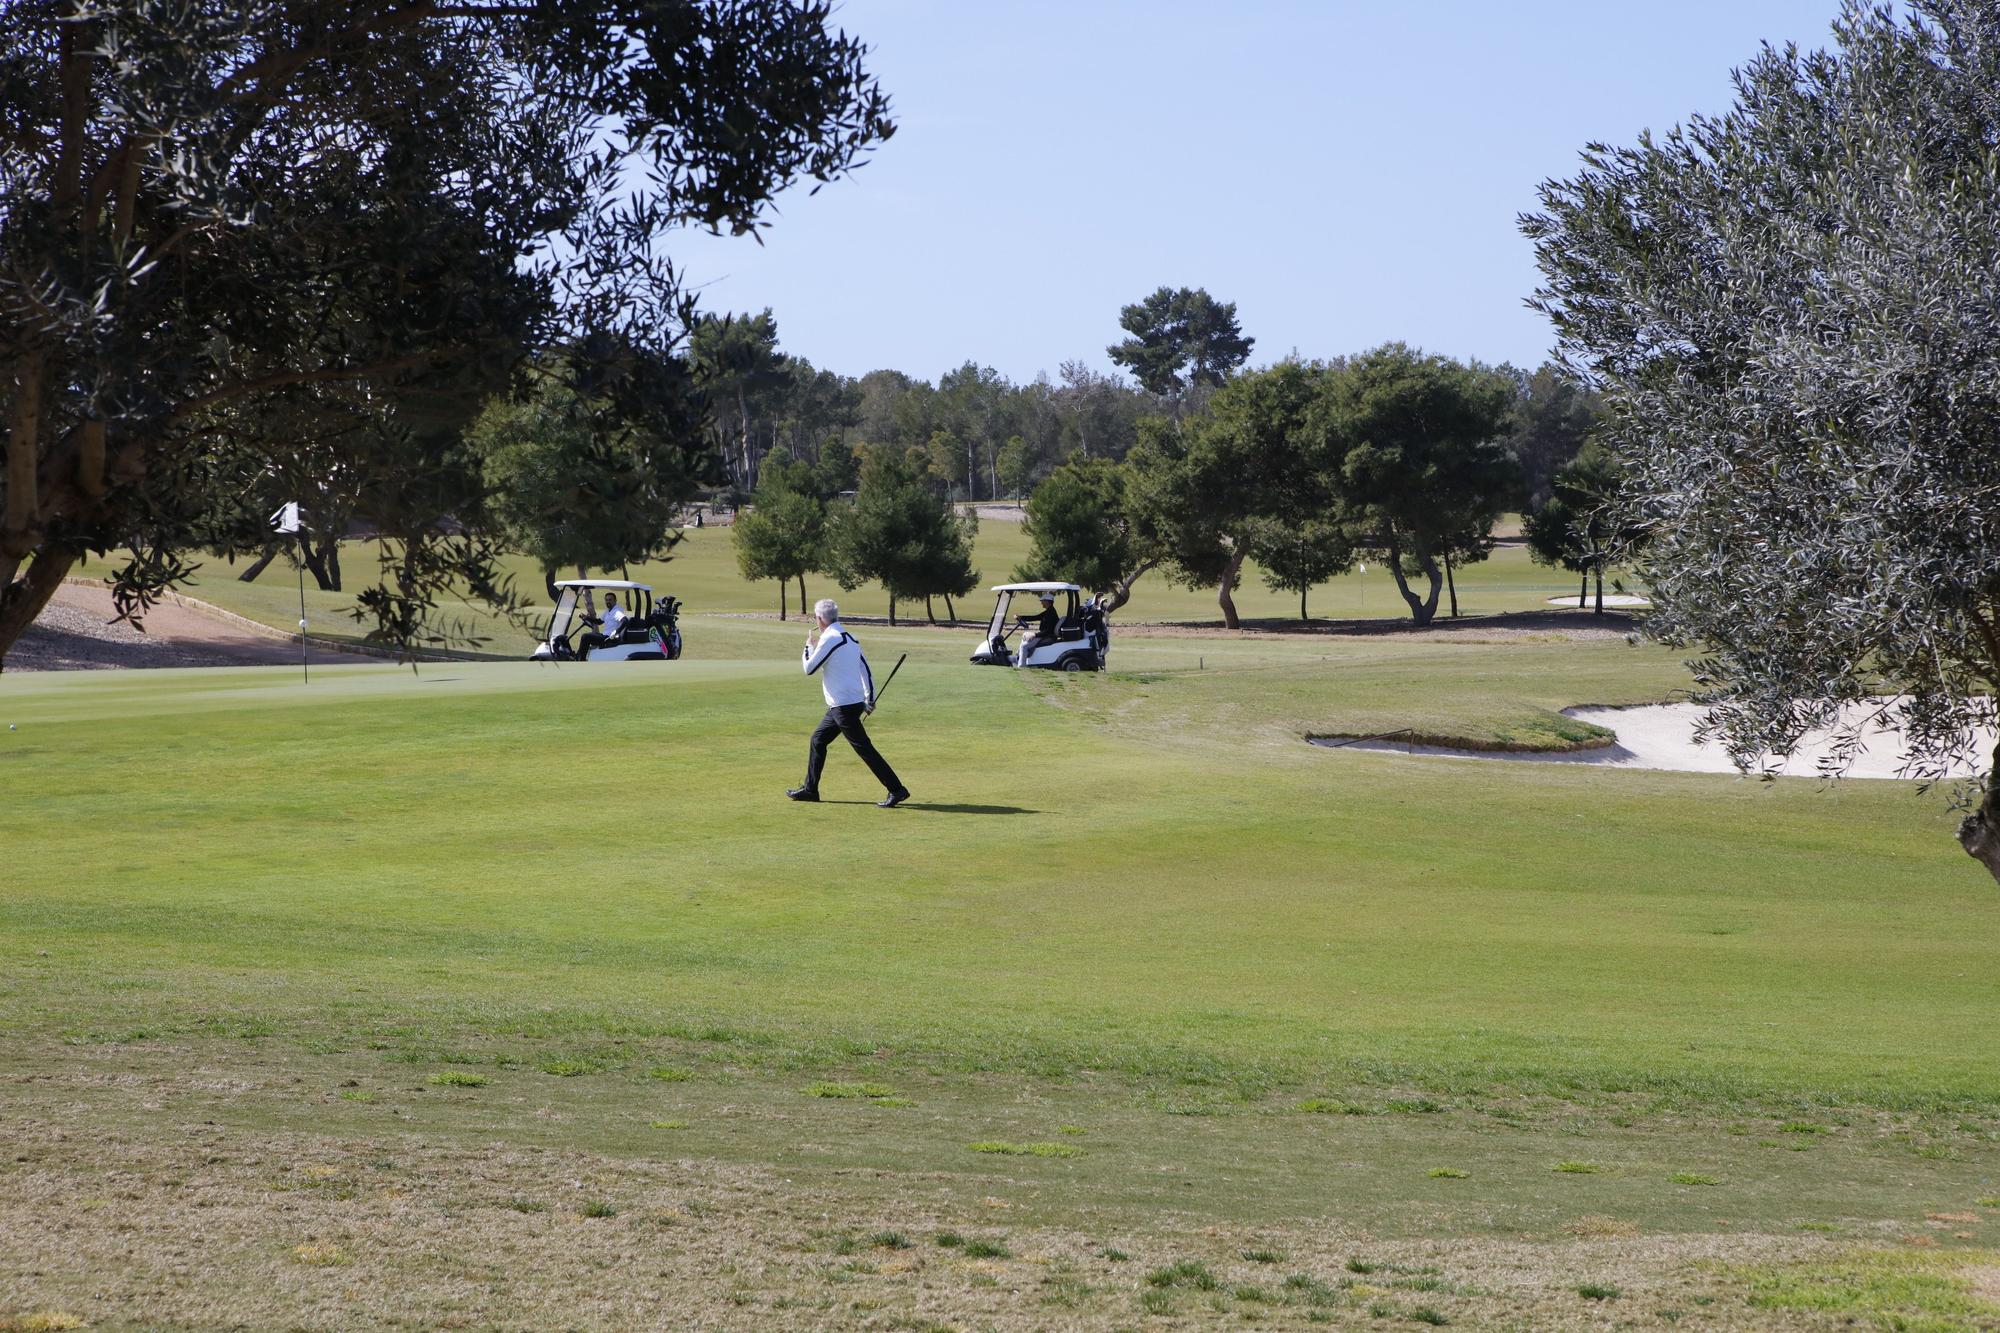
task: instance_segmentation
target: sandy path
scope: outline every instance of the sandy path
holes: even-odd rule
[[[297,641],[268,637],[177,603],[162,602],[144,615],[144,632],[127,623],[114,623],[115,612],[109,588],[66,583],[37,620],[6,655],[6,671],[260,665],[297,665],[301,660]],[[313,665],[355,662],[355,657],[314,646],[308,650]]]

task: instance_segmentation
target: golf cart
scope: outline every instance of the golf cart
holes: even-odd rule
[[[679,600],[669,596],[655,603],[650,586],[616,580],[571,580],[556,583],[560,597],[542,640],[532,652],[530,661],[673,661],[681,655],[682,641],[677,622]],[[624,594],[628,613],[615,642],[585,647],[584,630],[595,630],[602,623],[595,604],[600,592]]]
[[[1052,669],[1072,672],[1103,670],[1108,656],[1109,630],[1104,612],[1093,602],[1079,602],[1080,585],[1061,582],[1033,582],[994,586],[998,600],[985,639],[969,659],[976,664]],[[1031,600],[1050,595],[1060,616],[1055,634],[1029,644],[1030,633],[1010,621],[1009,614],[1015,594],[1028,594]],[[1010,647],[1006,639],[1018,628],[1023,632],[1019,647]]]

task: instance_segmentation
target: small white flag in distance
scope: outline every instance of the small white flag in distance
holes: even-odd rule
[[[269,521],[272,528],[280,534],[295,534],[301,530],[299,502],[287,502],[271,515]]]

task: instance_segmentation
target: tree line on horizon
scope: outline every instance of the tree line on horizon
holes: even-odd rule
[[[1528,372],[1425,355],[1395,343],[1357,357],[1244,369],[1255,342],[1242,334],[1234,307],[1201,290],[1162,288],[1119,313],[1126,338],[1106,351],[1132,380],[1065,362],[1063,382],[1019,385],[971,361],[932,384],[886,370],[848,381],[777,351],[775,318],[714,319],[694,333],[696,365],[719,364],[713,428],[719,449],[735,449],[740,474],[758,478],[735,535],[745,578],[800,581],[807,572],[825,573],[845,587],[880,580],[893,599],[961,595],[976,582],[950,504],[1021,496],[1032,553],[1015,576],[1075,581],[1123,607],[1140,577],[1153,570],[1188,587],[1214,587],[1225,626],[1240,624],[1232,594],[1252,560],[1274,590],[1297,592],[1303,620],[1309,588],[1371,557],[1389,569],[1414,621],[1428,623],[1446,594],[1456,614],[1455,570],[1490,553],[1494,521],[1506,510],[1525,511],[1535,558],[1600,578],[1611,549],[1600,512],[1616,476],[1603,454],[1585,449],[1598,412],[1592,395],[1550,365]],[[908,514],[907,560],[893,573],[855,555],[862,512]],[[742,373],[751,359],[715,347],[758,345],[763,379]]]

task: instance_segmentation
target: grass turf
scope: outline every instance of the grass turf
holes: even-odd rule
[[[1414,671],[1430,682],[1427,718],[1466,674],[1473,731],[1486,691],[1516,695],[1526,677],[1600,698],[1664,667],[1623,645],[1362,649],[1149,679],[1064,680],[947,666],[924,644],[875,729],[918,796],[907,817],[884,823],[863,772],[839,763],[812,823],[778,797],[795,772],[813,692],[788,664],[741,660],[600,673],[519,666],[341,668],[302,688],[283,671],[9,678],[8,767],[20,789],[0,819],[14,862],[7,921],[19,942],[87,949],[93,971],[173,969],[176,991],[227,989],[247,970],[285,976],[310,1010],[379,1018],[419,997],[432,1012],[574,1009],[574,1023],[720,1021],[858,1049],[889,1043],[969,1064],[1169,1070],[1188,1059],[1257,1079],[1379,1066],[1422,1076],[1806,1094],[1888,1101],[1987,1097],[2000,1082],[2000,1051],[1979,1037],[1999,991],[1981,962],[2000,941],[1988,898],[1947,840],[1947,812],[1900,784],[1750,783],[1683,775],[1476,767],[1314,751],[1252,721],[1316,679],[1350,724],[1403,723],[1397,697]],[[115,821],[73,819],[103,792],[117,792]],[[64,1011],[89,997],[90,978],[71,975]],[[348,975],[369,977],[364,999],[337,998]]]
[[[585,1153],[574,1217],[632,1227],[655,1206],[632,1172],[661,1153],[799,1180],[806,1212],[881,1228],[979,1224],[992,1197],[1063,1266],[1087,1233],[1171,1268],[1182,1219],[1207,1219],[1241,1249],[1266,1231],[1303,1254],[1299,1220],[1327,1210],[1372,1235],[1600,1237],[1830,1228],[1876,1242],[1935,1225],[1977,1241],[1994,1191],[2000,1054],[1988,1038],[2000,926],[1989,890],[1951,845],[1943,803],[1896,782],[1842,785],[1425,761],[1307,748],[1303,733],[1417,727],[1496,739],[1544,731],[1560,705],[1655,698],[1685,682],[1663,654],[1618,643],[1123,639],[1110,677],[1063,678],[965,667],[957,640],[921,631],[866,633],[872,655],[913,654],[874,730],[918,795],[886,815],[853,757],[836,751],[823,807],[786,804],[817,694],[791,665],[797,627],[716,620],[715,658],[599,670],[499,664],[328,669],[306,687],[281,670],[0,677],[0,842],[9,852],[0,909],[6,1112],[38,1146],[7,1169],[21,1186],[94,1190],[47,1125],[100,1138],[127,1178],[188,1178],[184,1125],[314,1153],[450,1158],[459,1165],[405,1184],[450,1213],[476,1151]],[[1319,1253],[1280,1312],[1487,1309],[1467,1293],[1338,1288],[1337,1256]],[[1214,1308],[1206,1294],[1073,1268],[1075,1322]],[[1785,1293],[1823,1269],[1733,1248],[1729,1258],[1781,1264],[1770,1281],[1681,1274],[1676,1291],[1731,1290],[1752,1327],[1808,1308]],[[1644,1291],[1647,1277],[1611,1263],[1538,1286],[1536,1326],[1560,1326],[1581,1285]],[[823,1298],[821,1270],[751,1291],[744,1323]],[[950,1260],[961,1296],[1021,1274],[1017,1253]],[[378,1247],[301,1235],[401,1281],[423,1280]],[[83,1287],[0,1288],[0,1312]],[[1962,1283],[1915,1312],[1984,1308]],[[994,1320],[1045,1307],[1013,1287]],[[267,1190],[266,1166],[211,1174]],[[1460,1286],[1495,1283],[1464,1250]],[[317,1248],[284,1269],[343,1267]]]

